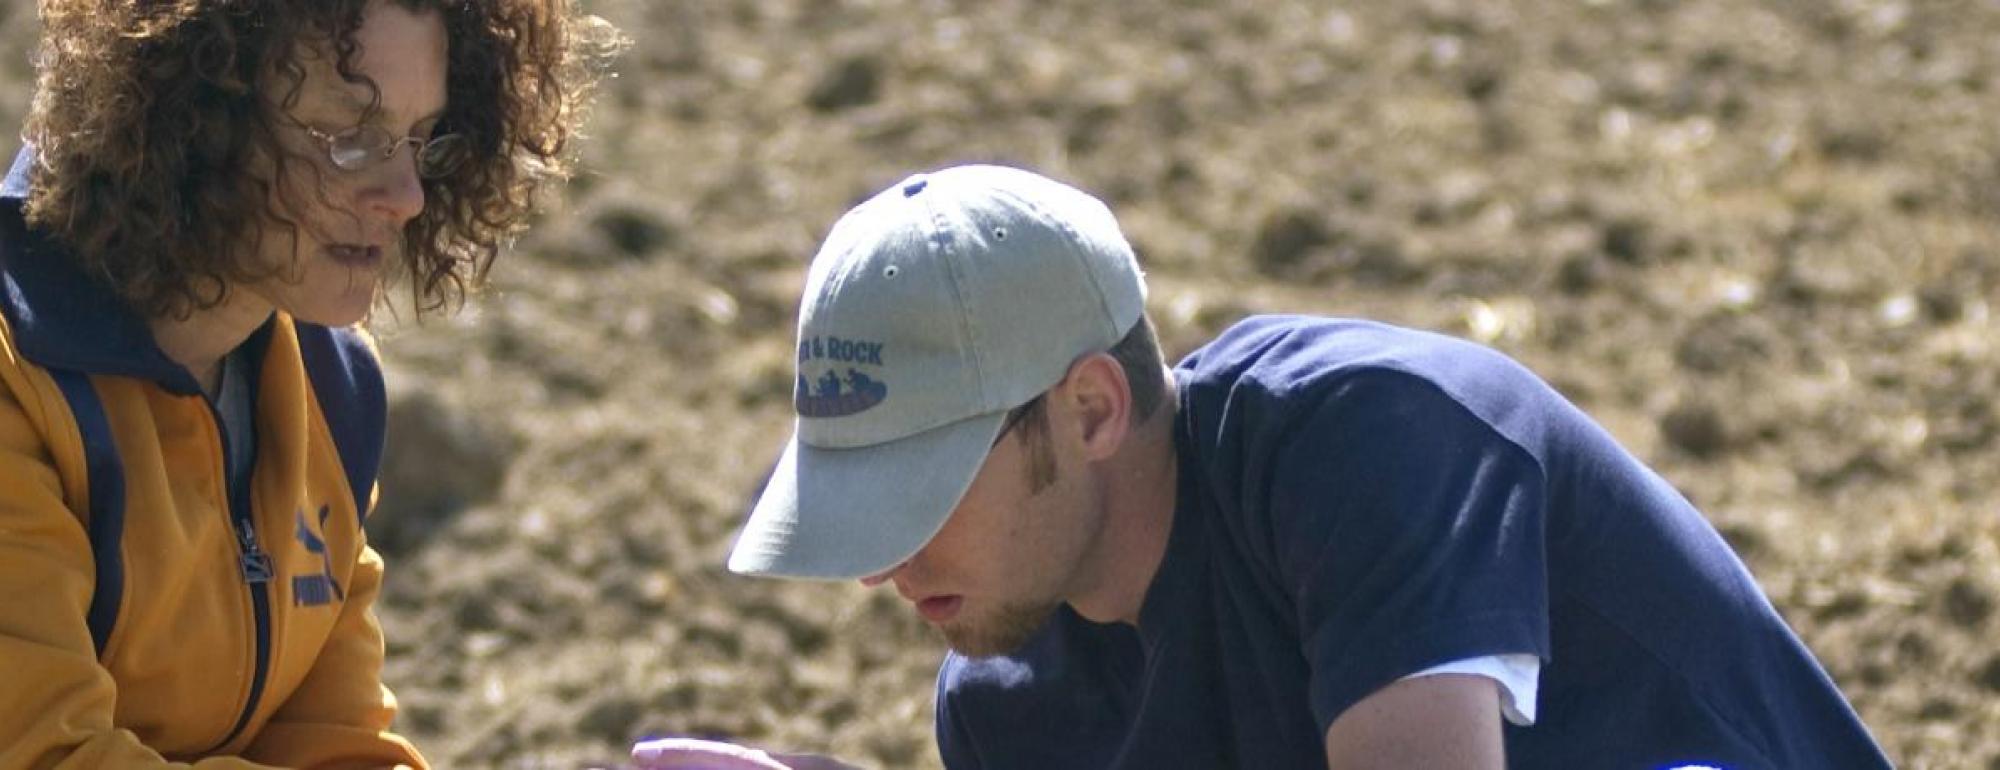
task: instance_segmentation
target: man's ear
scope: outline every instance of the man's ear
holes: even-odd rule
[[[1133,402],[1130,384],[1117,360],[1107,353],[1096,353],[1082,358],[1073,363],[1065,378],[1070,404],[1077,420],[1086,459],[1092,461],[1104,460],[1116,454],[1129,434]]]

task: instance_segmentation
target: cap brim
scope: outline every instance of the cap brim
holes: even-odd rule
[[[982,415],[881,444],[856,448],[823,448],[802,444],[795,432],[727,560],[730,571],[748,575],[834,580],[860,578],[886,571],[915,554],[936,534],[971,484],[997,436],[1006,415],[1005,411]]]

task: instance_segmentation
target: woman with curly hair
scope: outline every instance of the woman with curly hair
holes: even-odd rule
[[[393,276],[407,280],[420,313],[454,306],[523,225],[537,194],[566,176],[566,152],[602,62],[620,41],[564,0],[42,0],[38,86],[19,155],[0,195],[0,683],[0,767],[358,767],[425,766],[418,750],[389,730],[395,702],[379,682],[384,643],[372,610],[383,568],[363,536],[385,429],[383,384],[370,339],[357,329]]]

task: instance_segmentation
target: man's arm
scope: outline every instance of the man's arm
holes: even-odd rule
[[[1535,458],[1429,381],[1386,369],[1344,377],[1291,431],[1296,438],[1277,446],[1268,504],[1275,565],[1299,614],[1301,650],[1311,669],[1310,706],[1324,732],[1364,701],[1396,691],[1395,682],[1444,662],[1513,654],[1547,658],[1547,562],[1544,530],[1545,480]],[[1483,718],[1500,718],[1499,695],[1486,680]]]
[[[1448,674],[1401,680],[1372,693],[1341,714],[1328,729],[1325,741],[1330,770],[1370,770],[1376,768],[1441,768],[1453,770],[1499,770],[1505,766],[1496,684],[1483,676]]]

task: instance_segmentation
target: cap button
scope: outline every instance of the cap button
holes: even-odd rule
[[[920,177],[906,183],[902,189],[903,194],[907,197],[911,197],[924,190],[927,186],[928,180]]]

